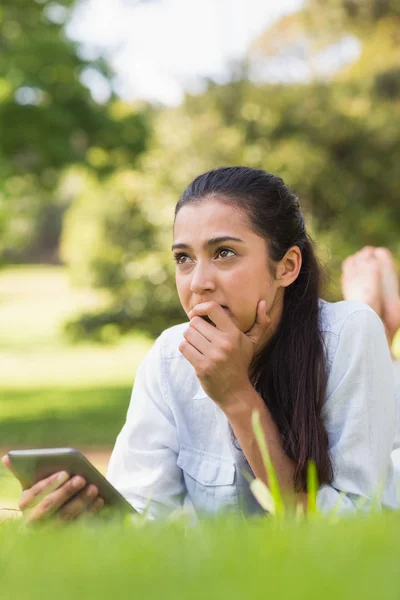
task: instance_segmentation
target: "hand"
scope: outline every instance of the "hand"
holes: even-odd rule
[[[59,472],[39,481],[30,488],[23,490],[19,502],[19,507],[22,512],[27,523],[42,521],[57,513],[58,518],[64,521],[75,519],[82,514],[91,515],[100,511],[104,505],[104,499],[99,496],[97,487],[93,485],[86,486],[86,480],[80,476],[71,477],[65,472]],[[12,471],[9,458],[6,454],[2,459],[3,464]]]
[[[255,353],[267,338],[267,330],[271,321],[266,312],[266,302],[262,300],[258,303],[255,321],[251,329],[244,333],[237,327],[223,308],[215,302],[207,302],[199,304],[189,313],[190,323],[184,334],[184,340],[179,344],[179,349],[188,361],[192,364],[204,390],[222,409],[226,408],[227,404],[235,402],[239,394],[251,386],[248,374],[250,364]],[[201,316],[208,316],[213,322],[215,326],[205,321]]]

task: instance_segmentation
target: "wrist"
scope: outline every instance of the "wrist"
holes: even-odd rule
[[[221,407],[229,421],[232,423],[237,420],[241,420],[248,415],[250,418],[254,410],[259,410],[265,405],[262,399],[249,381],[247,385],[243,386],[240,390],[236,390],[234,394],[230,399],[230,402],[226,403]]]

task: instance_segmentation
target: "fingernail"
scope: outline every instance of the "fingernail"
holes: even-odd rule
[[[72,484],[74,488],[78,488],[83,486],[85,483],[85,481],[80,477],[75,477],[73,480]]]
[[[65,471],[61,472],[57,475],[56,480],[61,483],[62,483],[68,480],[69,476],[70,475],[66,472]]]
[[[101,509],[104,505],[104,499],[101,497],[100,497],[96,499],[93,506],[97,509]]]
[[[87,495],[92,498],[96,496],[98,492],[97,488],[96,487],[92,485],[91,487],[90,485],[87,491]]]

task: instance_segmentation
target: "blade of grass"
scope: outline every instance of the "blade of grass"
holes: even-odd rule
[[[318,514],[317,501],[317,493],[319,488],[318,481],[316,466],[315,462],[313,460],[309,460],[307,468],[307,511],[309,515],[314,515]]]
[[[267,512],[272,515],[276,515],[276,506],[275,501],[268,487],[259,479],[253,479],[250,484],[250,488],[253,494],[260,505]]]
[[[281,494],[277,477],[269,453],[264,433],[261,424],[260,415],[258,411],[253,411],[252,416],[252,427],[260,452],[266,472],[268,481],[268,486],[275,504],[275,517],[284,517],[285,513],[285,509]]]

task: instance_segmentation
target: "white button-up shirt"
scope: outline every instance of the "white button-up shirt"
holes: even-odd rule
[[[109,464],[108,479],[139,512],[147,509],[150,518],[157,518],[183,506],[193,509],[199,514],[216,512],[222,509],[252,513],[260,509],[250,494],[243,471],[250,469],[224,413],[204,392],[192,366],[178,349],[188,322],[165,330],[156,341],[138,369],[125,424],[117,439]],[[341,512],[355,511],[359,502],[365,508],[377,503],[384,507],[397,508],[397,502],[392,450],[399,446],[399,400],[396,396],[393,367],[382,323],[372,309],[359,302],[328,303],[320,300],[321,325],[327,354],[328,383],[322,415],[329,437],[329,447],[335,474],[331,485],[323,485],[316,496],[320,511],[328,512],[339,504]]]

